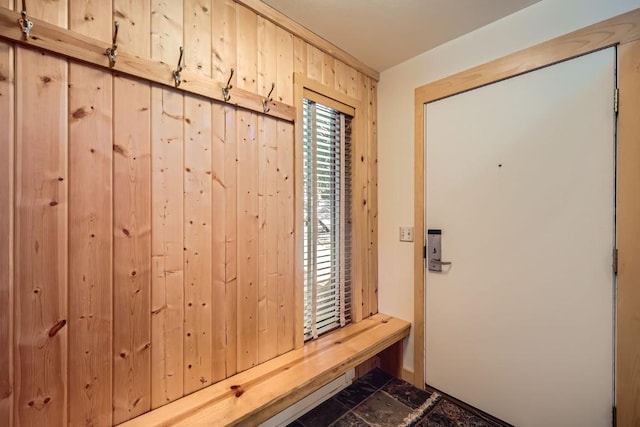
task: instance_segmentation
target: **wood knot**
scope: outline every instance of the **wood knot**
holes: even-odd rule
[[[48,333],[49,338],[50,337],[54,337],[66,324],[68,322],[64,319],[62,319],[52,326]]]

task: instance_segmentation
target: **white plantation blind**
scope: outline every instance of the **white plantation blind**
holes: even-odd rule
[[[333,108],[305,98],[303,104],[304,227],[304,331],[306,339],[315,338],[320,334],[350,322],[351,318],[351,117]]]

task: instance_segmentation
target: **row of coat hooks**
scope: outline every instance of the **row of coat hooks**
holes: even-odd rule
[[[117,43],[117,39],[119,28],[119,21],[114,21],[114,32],[112,40],[112,45],[106,49],[105,54],[108,58],[111,69],[116,65],[118,47]],[[18,21],[25,39],[30,38],[30,33],[34,26],[33,22],[29,20],[26,7],[26,0],[22,0],[22,6],[21,17]],[[182,82],[182,78],[181,74],[185,67],[183,59],[185,49],[181,46],[179,50],[179,57],[177,67],[172,73],[175,87],[178,88]],[[231,68],[229,77],[226,86],[222,87],[222,95],[225,102],[229,102],[231,98],[230,90],[234,87],[230,84],[234,74],[234,69]],[[264,113],[271,111],[267,103],[273,101],[272,94],[275,88],[275,83],[272,83],[271,88],[266,98],[261,99]]]

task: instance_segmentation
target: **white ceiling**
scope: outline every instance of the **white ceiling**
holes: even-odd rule
[[[261,0],[378,71],[382,71],[430,49],[490,23],[541,0]]]

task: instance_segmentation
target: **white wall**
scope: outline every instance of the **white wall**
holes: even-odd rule
[[[561,35],[640,7],[640,0],[543,0],[538,3],[432,50],[428,51],[382,73],[378,87],[379,252],[379,311],[411,321],[413,317],[413,244],[399,242],[399,226],[414,225],[414,88]],[[413,370],[413,332],[405,350],[404,367]],[[415,236],[417,241],[421,241],[421,236]]]

